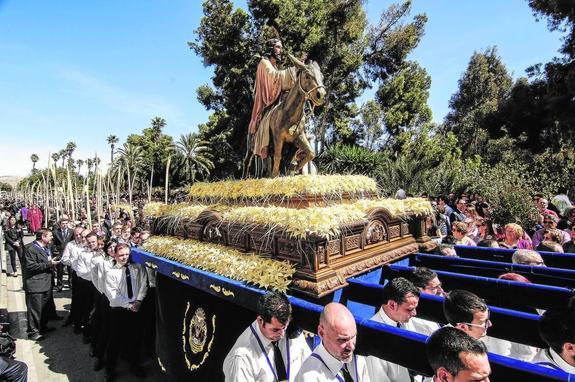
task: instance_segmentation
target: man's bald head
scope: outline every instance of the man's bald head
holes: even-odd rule
[[[344,305],[337,303],[328,303],[325,307],[321,314],[318,329],[318,333],[322,339],[322,343],[327,351],[338,360],[345,362],[351,361],[355,347],[357,332],[355,320],[352,314]]]

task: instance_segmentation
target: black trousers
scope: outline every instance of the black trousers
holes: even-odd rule
[[[8,255],[6,261],[6,271],[7,275],[17,272],[17,265],[16,260],[17,254],[16,250],[12,249],[8,251]]]
[[[76,328],[76,326],[80,327],[79,314],[80,309],[78,306],[80,300],[78,296],[78,280],[77,282],[78,277],[75,271],[71,269],[71,279],[72,291],[71,295],[70,314],[70,318],[72,323]]]
[[[150,287],[144,300],[143,300],[140,312],[142,317],[142,335],[143,337],[142,342],[143,350],[145,355],[154,355],[156,347],[156,287]]]
[[[86,280],[80,277],[76,277],[76,283],[73,289],[77,289],[76,294],[76,298],[77,302],[76,307],[78,308],[77,315],[77,324],[81,326],[83,329],[84,334],[89,335],[90,333],[89,325],[90,321],[90,314],[93,308],[94,302],[94,294],[95,288],[91,281]]]
[[[99,298],[95,303],[95,309],[92,318],[91,330],[92,334],[91,338],[95,356],[102,360],[105,354],[110,332],[110,322],[111,310],[108,299],[104,294],[100,294]]]
[[[37,333],[46,326],[48,318],[49,303],[52,297],[51,290],[50,291],[31,293],[26,292],[27,317],[28,323],[28,333],[31,334]]]
[[[55,276],[54,285],[61,287],[63,286],[63,285],[64,265],[62,263],[55,265]]]
[[[126,357],[131,366],[139,366],[140,361],[141,343],[141,313],[135,313],[123,308],[110,308],[109,321],[109,338],[106,350],[106,370],[109,375],[114,372],[121,348],[126,348],[127,352]]]
[[[27,382],[28,369],[27,365],[23,362],[8,358],[9,357],[0,356],[0,380],[10,382]]]

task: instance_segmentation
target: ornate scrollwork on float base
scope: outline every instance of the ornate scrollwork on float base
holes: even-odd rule
[[[183,324],[182,339],[183,345],[182,349],[188,369],[192,371],[198,369],[205,362],[209,355],[212,347],[215,336],[216,324],[216,316],[212,315],[211,320],[209,320],[205,311],[202,307],[198,307],[191,318],[189,316],[191,312],[191,305],[188,301],[184,315]],[[209,331],[208,324],[211,324],[212,328],[211,332]],[[197,359],[195,362],[193,358]]]

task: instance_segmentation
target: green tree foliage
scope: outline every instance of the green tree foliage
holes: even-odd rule
[[[471,58],[467,68],[460,79],[458,91],[451,97],[449,104],[451,110],[445,118],[445,130],[455,133],[465,155],[483,154],[485,146],[489,137],[485,121],[496,112],[511,89],[512,81],[505,66],[498,55],[496,47],[492,47],[481,53],[475,52]]]
[[[355,134],[359,139],[361,144],[369,150],[374,150],[380,147],[382,138],[384,131],[384,127],[382,117],[382,111],[380,106],[375,100],[369,100],[363,104],[359,111],[357,118],[352,123]]]
[[[426,125],[418,131],[402,134],[402,148],[396,158],[386,151],[375,152],[359,146],[333,145],[327,148],[319,158],[320,172],[335,173],[364,174],[375,178],[381,190],[384,195],[392,195],[400,188],[413,195],[424,193],[435,195],[448,191],[460,192],[468,189],[475,178],[479,175],[480,159],[476,157],[463,159],[456,137],[450,133],[446,136],[439,135],[435,126]]]
[[[156,117],[152,119],[150,127],[144,128],[141,134],[132,134],[128,136],[127,143],[141,149],[145,166],[142,170],[145,178],[149,180],[152,170],[154,173],[152,186],[163,186],[165,174],[165,166],[168,158],[173,151],[174,144],[172,137],[163,133],[162,130],[165,126],[167,122],[162,118]]]
[[[0,191],[4,191],[8,192],[12,191],[12,186],[9,184],[4,182],[0,182]]]
[[[528,169],[523,163],[513,160],[499,163],[492,167],[485,167],[481,169],[481,175],[473,178],[473,183],[470,188],[486,197],[492,207],[492,218],[494,222],[503,225],[511,222],[515,222],[525,228],[531,228],[535,226],[538,217],[538,213],[532,201],[532,197],[535,189],[531,186]]]
[[[187,134],[181,135],[180,139],[176,144],[177,149],[183,160],[186,174],[186,180],[191,183],[195,182],[197,175],[203,176],[207,176],[214,167],[214,165],[211,159],[210,149],[206,142],[199,139],[198,135],[189,133]]]
[[[410,61],[405,63],[403,68],[388,78],[379,88],[376,94],[376,97],[381,106],[383,114],[383,120],[388,138],[389,147],[396,153],[399,148],[398,136],[402,133],[412,131],[430,121],[432,116],[431,110],[427,103],[429,96],[429,91],[431,84],[431,78],[423,68],[419,66],[416,62]]]
[[[565,33],[560,56],[545,64],[536,64],[526,70],[530,80],[522,79],[516,83],[509,98],[492,125],[492,135],[497,137],[508,135],[516,139],[519,146],[527,149],[534,153],[542,153],[545,149],[550,148],[555,152],[559,152],[563,145],[573,145],[575,141],[575,76],[575,9],[570,1],[552,0],[530,0],[529,4],[538,19],[547,19],[549,29],[553,31],[560,31]]]
[[[209,142],[214,149],[215,158],[227,154],[222,164],[226,169],[217,171],[213,174],[219,177],[238,173],[239,168],[237,164],[245,152],[245,140],[252,107],[252,92],[255,73],[264,42],[271,37],[279,37],[283,40],[286,51],[299,55],[306,53],[309,59],[316,60],[326,75],[324,83],[328,91],[326,102],[316,113],[313,124],[316,141],[323,142],[329,133],[345,126],[351,115],[352,103],[364,87],[359,74],[363,58],[364,44],[363,35],[366,24],[366,17],[360,0],[344,1],[313,0],[305,2],[293,0],[279,2],[272,0],[253,0],[248,2],[248,13],[240,9],[234,9],[231,1],[226,0],[204,1],[204,16],[196,33],[196,40],[188,45],[203,58],[205,65],[214,67],[213,88],[207,85],[198,88],[198,99],[209,109],[214,111],[214,115],[200,130],[201,139]],[[234,143],[227,147],[219,147],[223,140]],[[290,65],[284,61],[283,65]]]

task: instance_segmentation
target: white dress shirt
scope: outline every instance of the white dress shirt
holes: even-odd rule
[[[313,356],[308,357],[303,364],[294,382],[339,382],[338,375],[343,381],[343,376],[341,373],[344,363],[331,355],[321,343],[316,348],[313,353],[319,356],[321,360]],[[348,371],[355,382],[367,382],[371,381],[365,358],[355,354],[352,361],[347,364]]]
[[[84,250],[84,246],[80,243],[75,242],[77,241],[74,241],[67,243],[61,257],[61,263],[68,266],[72,266],[73,263],[76,259],[80,251]]]
[[[367,364],[370,377],[373,381],[384,382],[409,382],[411,381],[408,369],[406,367],[372,356],[367,356]],[[384,312],[383,308],[380,309],[370,320],[383,323],[397,328],[397,322],[393,320]],[[401,323],[401,328],[414,332],[417,332],[411,319],[406,323]]]
[[[111,307],[119,307],[129,309],[131,303],[138,301],[143,301],[146,295],[148,287],[147,282],[147,275],[144,267],[140,264],[132,263],[128,263],[125,268],[118,263],[116,263],[106,270],[104,277],[105,281],[104,288],[104,292],[109,301]],[[129,268],[133,295],[131,299],[128,296],[128,291],[126,281],[126,267]]]
[[[539,365],[555,369],[559,369],[571,374],[575,374],[575,366],[569,364],[564,360],[563,360],[559,354],[552,349],[542,349],[537,353],[532,362]]]
[[[267,382],[276,382],[275,371],[272,371],[260,346],[257,339],[249,326],[238,338],[230,351],[224,360],[223,367],[226,382],[246,382],[250,381]],[[287,373],[288,369],[286,341],[288,341],[290,357],[289,362],[289,381],[293,382],[301,367],[304,361],[312,353],[303,335],[301,333],[297,338],[288,340],[286,336],[279,340],[278,344]],[[254,321],[251,325],[262,344],[265,350],[271,365],[275,368],[273,347],[272,342],[262,334],[257,321]]]
[[[481,337],[481,340],[486,346],[489,352],[515,359],[527,362],[531,362],[540,349],[535,347],[489,336]]]
[[[94,256],[102,255],[102,251],[98,250],[94,251],[88,248],[84,248],[83,250],[79,252],[72,264],[73,269],[75,270],[77,275],[83,279],[88,281],[92,281],[92,270],[91,261]]]
[[[91,262],[91,279],[93,283],[96,288],[100,293],[104,293],[105,287],[105,273],[108,268],[112,267],[112,259],[107,257],[102,253],[92,257]]]

